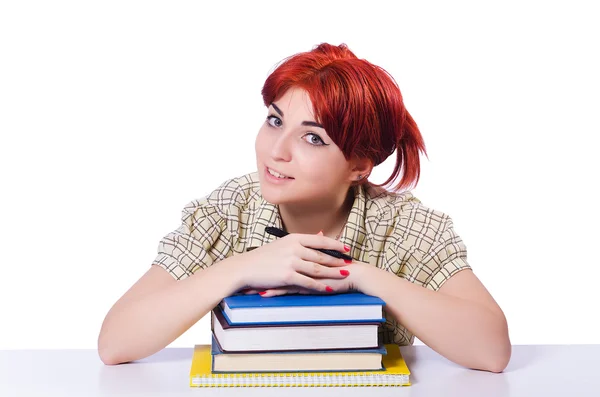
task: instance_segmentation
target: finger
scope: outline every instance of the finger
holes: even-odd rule
[[[334,292],[333,288],[324,283],[320,281],[299,273],[294,272],[289,280],[289,284],[310,290],[323,292],[330,293]]]
[[[337,258],[333,256],[315,249],[309,248],[304,247],[301,252],[299,256],[303,259],[307,261],[318,263],[329,267],[333,267],[346,266],[351,263],[351,261],[347,261],[341,258]]]
[[[299,292],[295,289],[291,289],[277,288],[275,289],[267,289],[264,294],[261,294],[262,297],[265,298],[277,296],[281,296],[287,294],[293,294]]]
[[[336,292],[348,290],[352,283],[347,279],[320,279],[319,281],[328,285]]]
[[[297,237],[300,244],[306,247],[311,248],[318,248],[329,249],[337,251],[344,253],[348,253],[350,251],[350,247],[339,241],[323,235],[321,231],[317,235],[305,234],[298,234]]]
[[[331,292],[323,291],[319,291],[304,289],[299,290],[298,294],[307,295],[320,295],[331,294]]]
[[[349,270],[345,269],[340,269],[336,267],[331,267],[323,265],[319,263],[308,261],[300,260],[294,264],[293,268],[298,272],[310,277],[315,278],[326,278],[339,279],[347,277],[349,274]]]
[[[246,295],[253,294],[257,294],[259,291],[255,289],[248,289],[243,291],[243,293]]]

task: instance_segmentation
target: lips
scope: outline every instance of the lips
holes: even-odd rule
[[[269,170],[274,172],[280,175],[282,175],[286,177],[287,178],[280,178],[278,179],[295,179],[292,177],[288,176],[284,173],[278,171],[270,167],[266,167],[266,172],[273,176],[274,177],[279,178],[276,176],[271,174],[270,174]]]

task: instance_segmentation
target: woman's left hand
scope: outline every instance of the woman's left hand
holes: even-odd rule
[[[360,263],[354,263],[348,266],[338,268],[341,270],[346,270],[350,272],[348,276],[342,279],[320,279],[318,280],[324,282],[333,289],[332,294],[359,291],[358,286],[353,275],[357,275],[359,269]],[[320,292],[295,286],[284,286],[280,287],[267,289],[263,291],[249,291],[245,293],[259,293],[261,296],[266,298],[288,294],[320,294],[327,295],[327,292]]]

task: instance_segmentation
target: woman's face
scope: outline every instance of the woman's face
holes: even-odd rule
[[[262,196],[271,204],[312,204],[318,206],[325,204],[335,196],[339,196],[341,189],[347,189],[350,183],[350,165],[339,148],[329,137],[324,129],[315,121],[312,104],[305,90],[297,88],[291,88],[268,108],[267,119],[260,129],[255,142],[257,164]],[[270,174],[269,169],[273,172],[276,176]],[[278,176],[286,176],[281,180]]]

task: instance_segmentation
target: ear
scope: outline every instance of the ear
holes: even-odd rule
[[[351,160],[350,174],[349,177],[352,183],[358,182],[359,183],[366,180],[372,171],[373,167],[373,163],[370,159],[366,158],[355,158]]]

